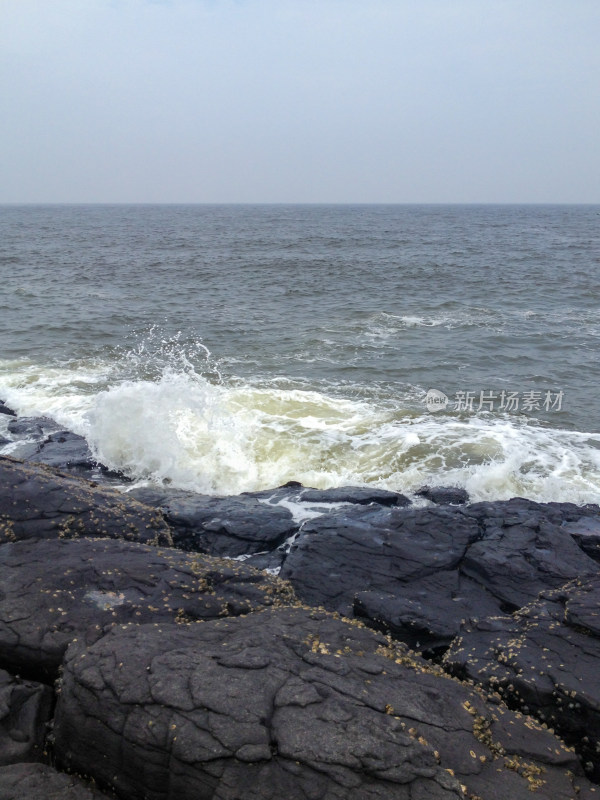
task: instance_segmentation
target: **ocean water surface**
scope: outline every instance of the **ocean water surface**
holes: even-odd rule
[[[80,206],[2,206],[0,212],[0,398],[22,415],[47,415],[86,437],[98,459],[138,480],[222,494],[273,487],[291,479],[313,486],[370,485],[410,492],[425,484],[465,486],[473,499],[501,499],[517,495],[544,500],[600,501],[600,206]],[[0,436],[9,420],[0,417]],[[0,452],[12,452],[10,440]]]

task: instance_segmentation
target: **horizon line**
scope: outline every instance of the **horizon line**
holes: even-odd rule
[[[5,206],[595,206],[600,205],[600,201],[423,201],[10,201],[0,201],[0,207]]]

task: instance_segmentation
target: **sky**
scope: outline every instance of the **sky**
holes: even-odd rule
[[[0,203],[79,202],[160,203],[600,203],[600,0],[0,0]]]

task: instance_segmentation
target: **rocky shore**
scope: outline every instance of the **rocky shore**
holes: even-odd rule
[[[269,491],[217,498],[168,488],[127,489],[127,479],[96,463],[84,440],[44,419],[19,419],[1,402],[0,413],[11,417],[7,432],[13,456],[0,456],[0,799],[9,800],[121,798],[125,800],[392,800],[526,800],[590,800],[600,793],[600,507],[515,500],[472,504],[462,489],[424,487],[417,497],[355,487],[319,491],[293,483]]]

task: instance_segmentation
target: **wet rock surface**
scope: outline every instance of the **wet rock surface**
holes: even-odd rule
[[[242,497],[253,497],[274,503],[284,500],[293,503],[300,503],[320,505],[345,503],[350,504],[366,505],[374,503],[384,506],[404,506],[412,504],[410,499],[399,493],[372,487],[345,486],[321,490],[303,486],[300,482],[291,481],[275,489],[242,493]]]
[[[571,520],[565,520],[562,524],[563,530],[571,536],[585,553],[596,561],[600,561],[600,516],[589,513],[584,516]]]
[[[560,586],[570,579],[598,574],[598,565],[584,553],[562,525],[565,517],[576,515],[575,508],[545,507],[526,501],[507,501],[454,508],[440,507],[398,509],[373,506],[363,508],[345,508],[306,522],[283,564],[280,575],[291,581],[303,601],[347,614],[353,614],[427,652],[446,647],[458,631],[462,620],[512,611],[535,599],[540,591]],[[584,511],[597,516],[597,507]]]
[[[560,586],[572,578],[598,574],[599,568],[577,545],[562,524],[589,514],[600,520],[600,509],[596,506],[582,509],[569,503],[544,505],[521,499],[504,502],[472,504],[464,509],[465,514],[476,519],[482,530],[482,538],[468,549],[463,567],[466,574],[482,583],[499,598],[505,609],[515,610],[534,599],[543,590]]]
[[[12,766],[0,768],[0,797],[4,800],[107,800],[115,796],[102,793],[93,786],[85,782],[76,776],[58,772],[49,765],[41,764],[20,763]]]
[[[36,440],[40,440],[50,434],[60,430],[60,425],[52,419],[45,417],[15,417],[15,418],[9,422],[7,430],[17,439]]]
[[[18,452],[18,456],[22,461],[46,464],[71,473],[79,469],[83,478],[97,466],[85,438],[69,431],[58,431],[38,442],[33,442],[22,447]]]
[[[87,642],[94,642],[111,626],[118,623],[176,620],[180,622],[246,613],[275,604],[289,603],[295,600],[292,589],[282,581],[234,561],[222,561],[180,551],[109,539],[87,539],[71,540],[51,539],[38,541],[25,541],[0,545],[0,665],[15,672],[48,681],[55,679],[68,644],[77,638]]]
[[[511,616],[487,618],[465,626],[445,656],[444,663],[447,669],[458,676],[471,679],[497,692],[513,707],[527,711],[557,730],[567,741],[578,749],[589,772],[597,782],[600,777],[600,577],[574,581],[559,589],[542,593],[540,599]]]
[[[459,596],[456,569],[470,544],[479,538],[479,529],[475,521],[452,515],[444,509],[383,509],[379,507],[342,509],[307,522],[283,565],[281,576],[290,580],[303,601],[348,615],[356,613],[372,620],[377,627],[387,627],[412,644],[421,637],[427,636],[432,645],[449,642],[455,633],[455,617],[464,617],[470,599],[452,601],[452,589]],[[423,583],[427,577],[438,582],[437,596],[430,598],[431,587]],[[440,601],[441,582],[448,577],[453,585],[444,588],[444,605]],[[434,615],[439,625],[434,627]]]
[[[10,455],[28,463],[46,464],[67,473],[91,480],[98,481],[108,486],[125,484],[130,481],[124,474],[112,471],[97,461],[94,457],[85,438],[69,430],[65,430],[52,419],[45,417],[16,417],[13,411],[0,404],[0,412],[15,417],[8,422],[7,433],[11,438],[3,438],[0,445],[11,444]]]
[[[252,496],[215,497],[179,490],[167,490],[147,488],[141,488],[130,491],[128,495],[160,510],[172,530],[174,546],[187,550],[233,557],[273,550],[296,532],[299,527],[288,510],[282,507],[269,505]]]
[[[16,413],[6,405],[4,401],[0,400],[0,414],[4,414],[3,415],[15,417]]]
[[[53,692],[49,686],[15,677],[4,670],[0,669],[0,767],[20,762],[39,761],[44,757],[44,747],[47,731],[47,726],[52,716],[54,703]]]
[[[411,504],[410,499],[403,495],[395,492],[372,488],[344,486],[344,487],[321,490],[306,488],[299,493],[298,499],[307,503],[346,503],[364,505],[375,503],[382,506],[407,506]]]
[[[512,501],[455,505],[446,495],[424,508],[407,505],[401,495],[348,487],[322,492],[295,484],[232,498],[214,498],[166,489],[138,491],[151,505],[44,466],[0,456],[0,667],[12,674],[0,673],[0,749],[6,761],[54,757],[58,766],[98,780],[101,790],[127,800],[203,800],[380,798],[502,800],[535,796],[556,800],[591,800],[600,791],[586,780],[579,759],[545,728],[519,712],[529,711],[556,728],[577,751],[593,780],[600,780],[597,670],[598,650],[600,511],[597,506]],[[101,797],[91,787],[36,763],[0,768],[0,797]],[[299,606],[290,584],[250,568],[281,566],[305,602],[364,620],[370,628],[319,609]],[[73,465],[82,442],[42,428],[37,451],[74,447]],[[466,685],[373,628],[386,632],[442,662],[444,669],[481,685],[481,690]],[[54,734],[42,741],[54,700],[50,685],[63,668]],[[204,549],[248,560],[223,559],[184,550]]]
[[[116,627],[89,648],[74,643],[67,655],[55,725],[57,759],[64,766],[92,775],[101,786],[113,787],[120,797],[185,800],[283,798],[401,798],[405,800],[432,800],[480,796],[490,800],[528,800],[533,795],[550,800],[572,800],[579,790],[591,790],[574,755],[546,730],[500,706],[487,704],[480,694],[413,659],[374,632],[314,610],[281,608],[232,619],[178,626],[171,624]]]
[[[424,498],[438,505],[463,505],[469,502],[469,495],[465,489],[454,487],[433,487],[425,486],[417,491],[416,495]]]
[[[10,457],[0,456],[0,543],[25,539],[54,538],[75,538],[81,536],[110,537],[163,544],[171,543],[169,530],[161,515],[154,510],[116,491],[65,475],[39,465],[27,465]]]

